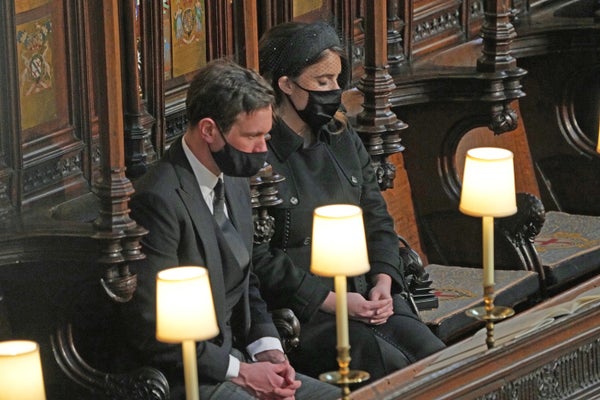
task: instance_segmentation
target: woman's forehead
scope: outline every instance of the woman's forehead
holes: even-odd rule
[[[326,50],[323,57],[320,61],[305,68],[300,75],[301,77],[305,76],[314,78],[323,77],[335,76],[336,78],[341,72],[342,68],[342,64],[340,56],[336,53],[330,50]]]

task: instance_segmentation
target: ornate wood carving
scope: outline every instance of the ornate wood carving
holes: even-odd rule
[[[270,241],[274,233],[274,218],[269,215],[268,208],[282,203],[282,199],[278,197],[277,184],[286,179],[271,168],[271,165],[268,164],[260,170],[258,174],[251,178],[251,202],[253,209],[254,231],[254,243],[266,243]]]
[[[585,344],[549,363],[544,365],[525,375],[483,396],[476,398],[482,400],[519,398],[520,399],[561,400],[578,397],[582,392],[592,388],[600,383],[600,338],[590,343]]]
[[[464,17],[465,13],[464,2],[460,0],[443,0],[425,1],[415,1],[412,6],[411,21],[411,58],[416,59],[439,49],[463,42],[464,40],[464,24],[468,21]]]

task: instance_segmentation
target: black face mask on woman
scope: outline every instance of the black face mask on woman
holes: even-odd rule
[[[229,144],[219,127],[219,131],[225,142],[225,146],[221,149],[215,152],[211,151],[213,157],[217,165],[223,174],[236,177],[250,177],[255,175],[265,164],[267,156],[267,152],[252,152],[250,153],[241,151]]]
[[[321,91],[309,90],[294,82],[297,86],[308,93],[308,101],[306,106],[303,110],[299,110],[295,107],[293,102],[290,100],[294,108],[303,121],[304,121],[310,126],[313,131],[317,131],[331,120],[341,105],[342,90],[338,89],[326,91]]]

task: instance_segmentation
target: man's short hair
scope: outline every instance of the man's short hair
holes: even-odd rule
[[[199,71],[191,82],[187,92],[186,107],[188,123],[194,125],[204,118],[212,118],[224,134],[228,131],[240,113],[248,113],[274,105],[274,93],[272,88],[257,72],[243,67],[229,60],[219,59],[210,62]]]

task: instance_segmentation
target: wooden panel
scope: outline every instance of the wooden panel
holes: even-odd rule
[[[412,16],[412,30],[410,39],[412,42],[412,56],[416,58],[432,52],[441,48],[464,42],[464,8],[461,0],[441,0],[435,1],[419,0],[414,2],[414,12]]]
[[[62,1],[36,1],[21,4],[16,10],[16,46],[18,58],[20,121],[20,144],[22,148],[22,204],[26,206],[44,198],[56,195],[71,197],[82,193],[87,184],[83,182],[82,171],[83,143],[81,139],[81,133],[76,131],[74,124],[76,116],[71,112],[80,109],[69,106],[73,102],[80,103],[82,99],[76,98],[80,93],[69,94],[69,79],[77,86],[76,70],[69,68],[66,56],[67,32],[64,5]]]

